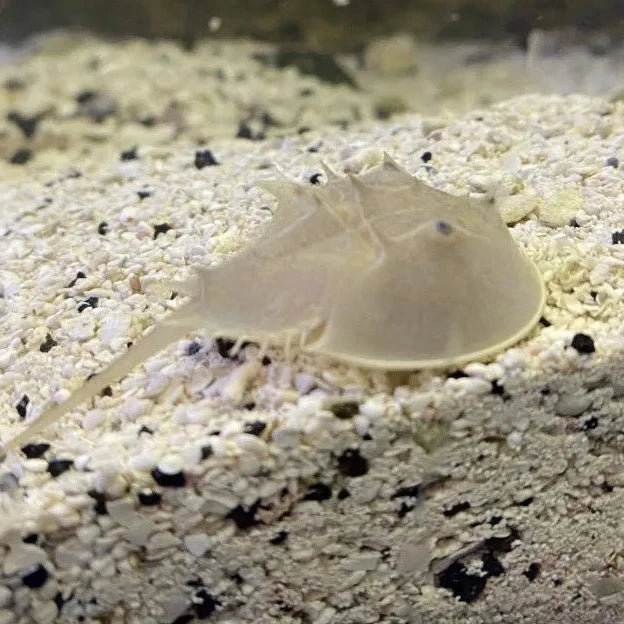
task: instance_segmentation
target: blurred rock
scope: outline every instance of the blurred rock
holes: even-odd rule
[[[364,61],[366,69],[387,75],[391,75],[408,73],[417,69],[417,52],[415,40],[411,35],[402,33],[390,37],[377,39],[370,44],[366,49],[364,56]]]

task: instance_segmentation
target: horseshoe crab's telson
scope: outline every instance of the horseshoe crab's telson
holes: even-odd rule
[[[88,381],[64,402],[51,408],[5,445],[3,451],[22,445],[36,432],[53,423],[173,341],[198,328],[206,328],[212,335],[236,337],[238,346],[247,339],[266,345],[293,346],[324,354],[358,366],[389,370],[405,370],[449,366],[490,356],[523,338],[539,320],[546,295],[543,282],[534,264],[520,252],[494,205],[437,191],[416,180],[386,155],[382,164],[362,175],[341,177],[324,167],[328,182],[321,186],[303,186],[284,180],[259,184],[278,199],[277,211],[259,239],[243,251],[217,267],[197,270],[192,281],[170,285],[191,299],[103,371]]]

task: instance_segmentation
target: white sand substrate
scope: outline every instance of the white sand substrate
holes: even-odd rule
[[[0,440],[8,440],[51,401],[58,403],[182,300],[157,287],[157,280],[187,278],[191,266],[218,264],[250,241],[275,208],[275,200],[253,185],[280,172],[307,185],[322,160],[338,171],[364,172],[387,152],[419,179],[448,192],[494,195],[516,241],[541,269],[549,291],[543,322],[527,338],[489,363],[473,363],[460,370],[396,375],[366,371],[303,354],[289,361],[276,349],[260,362],[253,344],[231,359],[219,342],[200,332],[166,350],[34,440],[24,454],[11,454],[0,468],[0,624],[92,622],[158,624],[193,622],[276,624],[435,623],[618,623],[623,618],[624,400],[623,332],[624,200],[620,159],[624,159],[624,106],[583,96],[528,95],[464,114],[452,121],[409,115],[340,125],[323,125],[317,108],[312,130],[274,132],[259,141],[210,130],[207,137],[164,135],[158,123],[120,141],[116,116],[100,124],[83,119],[67,121],[105,132],[98,151],[84,151],[84,134],[74,133],[56,168],[51,150],[23,165],[5,165],[0,188]],[[328,98],[361,97],[286,70],[270,70],[293,85],[327,90]],[[218,164],[196,167],[197,152],[209,149]],[[54,103],[53,83],[35,91]],[[265,98],[265,112],[277,116],[273,97]],[[137,146],[132,159],[119,153]],[[72,74],[77,89],[89,86]],[[54,136],[52,121],[41,136]]]

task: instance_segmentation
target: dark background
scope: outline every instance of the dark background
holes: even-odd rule
[[[208,34],[208,19],[216,15],[223,20],[216,37],[246,36],[279,42],[296,48],[330,52],[358,50],[375,36],[403,31],[428,39],[445,38],[484,37],[492,39],[512,38],[522,45],[531,29],[574,26],[583,30],[603,29],[619,34],[624,32],[624,0],[472,0],[351,0],[349,7],[338,7],[329,0],[0,0],[0,41],[15,42],[46,30],[63,27],[116,36],[134,35],[173,38],[188,44]]]

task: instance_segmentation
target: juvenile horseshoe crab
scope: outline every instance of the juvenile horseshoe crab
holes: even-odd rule
[[[201,327],[216,337],[237,337],[236,349],[246,339],[262,344],[261,353],[268,345],[297,346],[305,351],[322,353],[357,366],[396,371],[450,366],[488,357],[522,339],[540,319],[545,298],[545,287],[536,266],[520,252],[494,204],[451,195],[422,184],[386,155],[382,164],[361,175],[340,177],[324,166],[327,183],[321,186],[304,186],[284,180],[259,183],[279,200],[277,210],[259,238],[246,249],[216,267],[197,269],[193,280],[168,285],[190,299],[101,372],[89,380],[63,403],[52,406],[3,447],[3,452],[21,446],[37,432],[55,422],[170,343]]]

